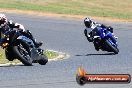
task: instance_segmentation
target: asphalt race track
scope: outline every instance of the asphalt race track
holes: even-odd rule
[[[84,30],[83,19],[81,20],[65,18],[53,17],[48,17],[38,16],[19,14],[12,14],[6,13],[7,16],[14,21],[25,25],[25,28],[31,30],[31,31],[36,38],[36,39],[40,41],[44,41],[44,43],[42,47],[45,49],[50,49],[59,51],[64,52],[70,55],[70,58],[62,60],[49,62],[47,65],[43,66],[38,64],[34,64],[34,66],[24,66],[20,65],[14,66],[6,66],[0,67],[0,88],[132,88],[131,82],[130,84],[87,84],[83,86],[78,85],[76,82],[76,75],[77,69],[81,64],[85,70],[89,73],[96,73],[105,74],[113,73],[117,74],[120,73],[127,74],[127,73],[132,75],[132,23],[120,22],[102,22],[110,25],[114,27],[114,30],[115,34],[120,38],[118,39],[119,45],[119,49],[120,51],[118,55],[113,55],[110,53],[100,51],[98,52],[94,49],[93,44],[88,42],[84,36],[83,31]]]

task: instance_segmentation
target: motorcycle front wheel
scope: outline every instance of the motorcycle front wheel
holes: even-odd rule
[[[112,45],[109,41],[110,40],[106,40],[106,43],[112,51],[116,54],[118,54],[119,53],[119,49],[115,46]]]
[[[27,43],[25,43],[22,43],[18,44],[18,45],[13,47],[14,52],[18,59],[19,60],[26,66],[32,66],[32,58],[31,60],[29,49],[28,51],[27,47],[24,46],[26,45],[22,45]]]

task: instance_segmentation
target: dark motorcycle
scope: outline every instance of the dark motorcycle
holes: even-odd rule
[[[5,53],[6,57],[9,61],[14,61],[12,60],[16,59],[20,60],[25,66],[32,66],[32,63],[36,63],[37,62],[42,65],[45,65],[48,61],[48,60],[47,56],[43,54],[43,50],[39,47],[40,48],[36,48],[32,40],[27,37],[20,31],[13,30],[11,31],[4,34],[6,35],[3,35],[1,42],[2,49],[3,48],[5,49]]]
[[[113,37],[113,34],[109,31],[104,28],[100,27],[98,27],[92,31],[92,33],[94,36],[93,41],[94,39],[93,43],[95,47],[96,50],[99,50],[100,49],[104,51],[113,52],[116,54],[118,54],[119,51],[117,43],[117,37],[116,39],[114,35]]]

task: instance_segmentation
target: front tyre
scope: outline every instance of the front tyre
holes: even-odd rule
[[[118,50],[117,46],[113,46],[107,39],[106,42],[106,43],[111,50],[116,54],[120,53],[119,52],[119,48]]]
[[[42,56],[41,54],[39,61],[38,59],[38,63],[42,65],[46,65],[46,64],[48,61],[48,57],[47,56],[43,54]]]
[[[13,50],[15,54],[18,59],[19,60],[26,66],[32,66],[32,60],[28,51],[21,43],[18,45],[13,47]]]

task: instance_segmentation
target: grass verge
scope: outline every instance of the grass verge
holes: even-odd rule
[[[56,52],[48,50],[45,50],[44,53],[48,58],[48,59],[52,59],[60,55]],[[9,62],[5,57],[5,54],[3,49],[0,48],[0,64],[10,63]],[[15,60],[11,63],[19,63],[20,61],[16,59],[17,60]]]
[[[23,10],[30,10],[37,11],[48,12],[62,14],[80,15],[87,16],[107,17],[117,18],[122,19],[132,20],[132,9],[131,11],[132,5],[131,6],[132,0],[100,0],[0,0],[0,8],[16,9]]]

